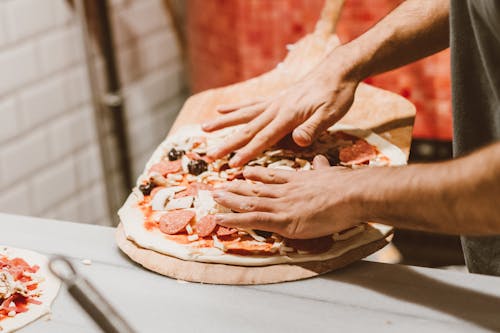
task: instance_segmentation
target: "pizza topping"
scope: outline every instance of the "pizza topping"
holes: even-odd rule
[[[159,227],[162,232],[167,234],[172,235],[176,234],[185,229],[185,228],[195,216],[195,212],[188,210],[175,210],[167,213],[160,218]]]
[[[187,239],[192,242],[195,241],[197,241],[199,238],[198,234],[194,234],[187,236]]]
[[[193,196],[184,196],[186,197],[177,198],[173,198],[169,200],[165,207],[166,210],[184,209],[191,208],[194,198]]]
[[[173,161],[167,161],[163,160],[155,164],[150,168],[149,172],[152,173],[156,172],[157,173],[163,176],[165,176],[170,173],[175,173],[181,170],[182,166],[180,161],[179,160]]]
[[[377,151],[375,147],[371,145],[363,139],[358,139],[354,144],[343,148],[339,152],[339,156],[340,160],[343,164],[350,165],[368,163],[369,161],[377,156]]]
[[[213,242],[213,246],[218,249],[225,252],[227,249],[224,243],[220,241],[216,235],[212,235]]]
[[[215,221],[214,215],[207,215],[202,218],[196,223],[196,228],[197,234],[201,237],[206,237],[212,234],[212,232],[216,229],[217,225]]]
[[[156,185],[157,186],[166,186],[170,185],[167,179],[162,175],[156,172],[152,172],[150,175],[150,182]]]
[[[238,232],[238,230],[234,228],[226,227],[219,225],[217,228],[216,232],[217,236],[222,236],[220,237],[227,236],[234,234]]]
[[[266,240],[266,238],[257,234],[254,230],[248,229],[249,230],[245,230],[252,238],[259,242],[265,242]]]
[[[172,148],[167,154],[169,161],[175,161],[182,157],[185,153],[185,151],[180,149],[178,150],[174,148]]]
[[[199,175],[208,170],[208,166],[207,162],[201,159],[197,159],[199,160],[191,160],[187,165],[189,173],[193,175]]]
[[[42,304],[35,299],[41,295],[38,289],[38,285],[43,279],[36,274],[39,268],[38,266],[30,266],[27,262],[20,258],[16,258],[10,259],[5,256],[0,256],[0,320],[6,317],[14,317],[16,314],[28,311],[28,303]]]
[[[231,212],[231,210],[219,204],[214,200],[210,191],[206,190],[199,190],[194,202],[194,206],[198,219],[200,219],[205,216],[210,214],[225,213]]]
[[[292,167],[295,165],[295,162],[291,160],[285,159],[281,159],[281,160],[274,162],[268,165],[267,167],[272,169],[276,169],[289,170],[293,171],[296,170]]]
[[[152,182],[148,182],[143,184],[142,184],[138,186],[139,190],[144,194],[142,195],[149,195],[155,186]]]
[[[155,193],[151,201],[151,204],[152,210],[156,211],[163,210],[165,209],[165,205],[167,201],[174,197],[175,193],[176,193],[185,189],[187,187],[181,186],[171,186],[173,187],[168,187],[160,189],[157,193]]]

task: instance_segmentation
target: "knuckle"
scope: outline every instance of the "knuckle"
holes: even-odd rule
[[[262,188],[258,186],[253,186],[251,190],[252,194],[252,195],[257,196],[258,196],[258,197],[262,195]]]
[[[243,137],[248,138],[246,137],[251,137],[253,134],[253,129],[248,126],[246,126],[242,129],[241,133]]]

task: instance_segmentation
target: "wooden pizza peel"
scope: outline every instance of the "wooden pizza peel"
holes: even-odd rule
[[[344,0],[326,0],[322,14],[314,32],[306,36],[293,45],[285,60],[273,70],[255,78],[243,82],[220,88],[208,90],[192,96],[186,101],[168,135],[170,136],[183,126],[201,123],[217,116],[216,107],[221,104],[239,103],[272,95],[300,80],[334,48],[340,44],[334,31]],[[126,238],[122,224],[117,227],[116,240],[120,249],[134,261],[148,269],[169,277],[194,282],[221,284],[263,284],[297,280],[316,276],[340,268],[363,258],[384,247],[389,241],[384,237],[373,237],[373,240],[332,259],[305,263],[272,265],[256,267],[249,267],[186,261],[143,248]],[[338,123],[359,128],[372,130],[403,150],[408,156],[411,142],[412,128],[416,111],[414,105],[399,95],[361,83],[356,92],[353,105],[345,117]]]

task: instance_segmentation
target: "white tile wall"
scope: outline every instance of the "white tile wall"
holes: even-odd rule
[[[20,131],[20,122],[15,105],[14,100],[12,99],[6,99],[0,103],[0,143],[8,138],[13,137],[16,133]]]
[[[0,169],[2,185],[2,191],[6,191],[7,185],[18,184],[21,182],[27,181],[33,176],[35,172],[43,166],[51,162],[48,158],[47,132],[42,128],[24,133],[18,138],[12,141],[2,145],[0,152]]]
[[[22,183],[16,186],[9,186],[7,191],[3,191],[0,195],[0,211],[7,211],[16,214],[26,215],[30,211],[31,205],[31,201],[29,187],[28,183]]]
[[[42,124],[47,125],[47,122],[65,111],[67,106],[66,99],[66,95],[64,92],[64,77],[60,76],[53,76],[38,82],[34,85],[21,89],[19,96],[19,111],[21,115],[23,127],[26,129],[30,129],[37,125]]]
[[[0,46],[7,42],[7,38],[5,20],[5,4],[1,2],[0,3]]]
[[[33,180],[32,195],[32,199],[34,207],[34,212],[43,212],[50,208],[50,207],[67,200],[76,190],[76,182],[74,161],[72,155],[60,162],[56,162],[48,167],[38,171],[36,176]]]
[[[104,178],[101,167],[88,80],[75,13],[70,1],[64,0],[0,0],[0,99],[0,211],[49,217],[79,222],[109,224]],[[184,100],[182,69],[179,53],[162,0],[113,0],[112,19],[119,60],[120,75],[123,79],[132,148],[132,165],[137,176],[154,148],[166,134]],[[116,196],[122,198],[126,193],[119,189],[120,167],[116,158],[117,141],[110,137],[111,144],[109,153],[113,158],[111,169],[105,173],[117,186]]]
[[[34,43],[24,43],[8,49],[3,49],[0,53],[0,77],[2,78],[0,81],[0,96],[1,96],[8,92],[21,87],[21,86],[26,84],[35,79],[38,75],[39,69],[37,65],[37,61]]]
[[[46,30],[53,26],[55,21],[54,1],[24,0],[10,0],[5,2],[5,18],[10,41],[13,42]]]
[[[38,44],[42,74],[47,75],[59,70],[63,69],[76,62],[82,58],[81,42],[79,30],[77,26],[73,27],[54,31],[45,35],[39,39]]]

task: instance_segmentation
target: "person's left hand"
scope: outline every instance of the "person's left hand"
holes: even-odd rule
[[[357,195],[352,184],[357,182],[358,172],[342,167],[329,167],[327,159],[323,156],[316,156],[313,162],[314,171],[290,171],[253,167],[244,169],[244,177],[261,183],[251,183],[243,181],[233,181],[223,185],[212,194],[216,202],[239,213],[216,214],[216,223],[229,227],[237,227],[245,229],[255,229],[275,232],[285,237],[299,239],[313,238],[327,235],[344,230],[362,222],[359,206],[356,202]]]

